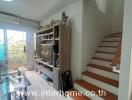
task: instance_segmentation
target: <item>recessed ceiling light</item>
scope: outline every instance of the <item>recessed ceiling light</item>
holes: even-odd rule
[[[8,2],[14,1],[12,0],[2,0]]]

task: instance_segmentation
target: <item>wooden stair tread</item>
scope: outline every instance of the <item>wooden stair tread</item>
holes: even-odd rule
[[[121,42],[119,41],[100,41],[103,42]]]
[[[78,90],[73,89],[69,91],[68,91],[70,95],[68,95],[74,99],[72,100],[91,100],[91,99],[87,97],[82,94],[81,95],[80,97],[80,92],[76,91]],[[75,92],[78,94],[77,96],[75,93]]]
[[[99,53],[110,54],[114,54],[112,55],[116,54],[112,52],[107,52],[97,51],[94,53]]]
[[[97,95],[99,96],[99,95],[98,91],[101,90],[102,90],[106,91],[106,96],[100,96],[101,97],[105,99],[106,100],[118,100],[118,97],[117,96],[103,89],[93,85],[89,83],[82,80],[75,80],[74,83],[88,90],[89,91],[94,91],[96,94]]]
[[[109,59],[97,57],[93,57],[92,59],[105,61],[112,62],[112,59]]]
[[[115,80],[110,79],[99,75],[92,73],[88,71],[84,72],[83,71],[82,75],[88,76],[95,79],[103,82],[113,86],[115,87],[119,87],[119,82]]]
[[[106,36],[103,38],[109,38],[116,37],[120,37],[122,36],[118,36],[110,35],[111,36]]]
[[[98,47],[110,48],[117,48],[117,46],[100,46]]]
[[[119,73],[113,72],[113,69],[108,67],[98,65],[90,63],[91,64],[87,64],[88,67],[92,67],[98,69],[110,72],[118,74]]]
[[[109,35],[111,36],[118,35],[122,35],[122,32],[118,32],[120,33],[113,33]]]

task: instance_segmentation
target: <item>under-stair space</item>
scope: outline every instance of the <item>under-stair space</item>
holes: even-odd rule
[[[118,48],[121,43],[122,39],[122,34],[120,33],[116,33],[114,34],[110,34],[109,36],[105,36],[101,43],[98,47],[98,48],[95,52],[94,56],[91,59],[91,61],[88,65],[87,63],[86,71],[81,73],[81,79],[79,80],[75,80],[74,83],[74,89],[78,91],[81,91],[84,96],[81,97],[77,96],[71,96],[75,99],[74,100],[117,100],[118,98],[119,79],[119,73],[113,71],[113,63],[115,59],[113,59],[117,56],[116,53]],[[99,90],[101,90],[105,91],[106,95],[99,95]],[[96,95],[87,95],[85,94],[89,92],[88,91],[93,93],[93,90]],[[114,66],[119,65],[119,64],[121,62],[119,61],[118,61],[119,63],[116,64],[116,62]],[[83,99],[78,99],[81,98]],[[120,58],[119,56],[118,58]],[[87,99],[86,98],[87,96]]]

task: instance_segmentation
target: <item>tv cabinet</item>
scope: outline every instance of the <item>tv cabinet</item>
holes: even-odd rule
[[[44,26],[40,31],[36,32],[36,55],[35,59],[36,63],[35,65],[35,69],[39,71],[43,74],[45,75],[52,80],[53,84],[53,87],[58,90],[60,90],[61,86],[61,73],[70,70],[70,37],[69,22],[67,18],[63,18],[63,19],[55,21],[49,24]]]

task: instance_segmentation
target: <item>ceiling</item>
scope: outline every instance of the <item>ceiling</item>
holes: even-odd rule
[[[34,20],[39,21],[40,21],[45,18],[56,12],[57,12],[67,6],[77,0],[14,0],[11,2],[6,2],[2,0],[0,0],[0,11],[1,11],[12,14],[18,15],[18,16]]]

